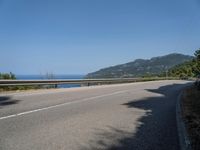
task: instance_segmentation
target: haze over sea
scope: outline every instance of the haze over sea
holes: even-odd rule
[[[47,79],[48,78],[47,75],[16,75],[16,77],[19,81],[20,79],[23,80],[34,80],[43,79]],[[53,75],[53,79],[83,79],[84,77],[84,75]]]
[[[16,75],[17,80],[36,80],[43,79],[47,79],[47,75]],[[65,80],[70,79],[83,79],[84,77],[84,75],[53,75],[53,79],[67,79]],[[56,87],[61,88],[67,88],[76,87],[80,87],[80,84],[60,84]]]

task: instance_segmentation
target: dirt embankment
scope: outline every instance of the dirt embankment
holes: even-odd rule
[[[186,122],[186,128],[189,135],[189,138],[191,142],[191,146],[193,150],[200,150],[200,90],[196,90],[198,89],[194,87],[190,87],[184,91],[182,102],[182,108],[184,119],[185,124]]]

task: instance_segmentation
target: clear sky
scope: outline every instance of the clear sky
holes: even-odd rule
[[[52,72],[55,74],[85,74],[89,72],[95,71],[103,67],[128,62],[138,58],[149,58],[176,52],[186,54],[193,55],[194,51],[200,47],[200,0],[0,0],[0,72],[12,72],[16,74],[39,74],[47,72]]]

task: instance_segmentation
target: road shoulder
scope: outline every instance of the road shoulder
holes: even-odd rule
[[[181,106],[181,102],[183,95],[183,91],[179,94],[176,106],[176,116],[177,124],[179,140],[180,148],[182,150],[191,150],[191,146],[190,142],[186,128],[186,125],[183,120],[183,116]]]

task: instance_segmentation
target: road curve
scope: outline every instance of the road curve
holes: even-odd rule
[[[0,94],[0,150],[88,150],[98,149],[113,150],[163,150],[178,150],[179,148],[176,120],[175,109],[177,97],[182,89],[192,83],[185,81],[172,80],[174,81],[156,81],[113,85],[88,87],[67,89],[43,90],[28,92],[21,92],[10,94]]]

